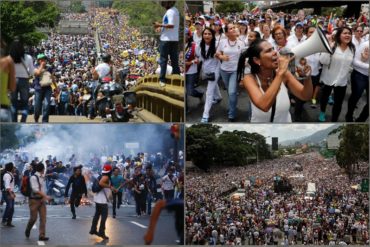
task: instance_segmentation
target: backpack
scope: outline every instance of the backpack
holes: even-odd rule
[[[67,103],[69,100],[69,93],[66,91],[62,91],[60,97],[60,101],[63,103]]]
[[[92,187],[92,191],[93,193],[97,193],[101,191],[104,188],[100,186],[99,183],[100,180],[102,176],[100,175],[99,174],[98,178],[94,178],[93,180]]]
[[[5,189],[4,176],[7,172],[4,170],[2,170],[1,173],[1,191],[5,191]],[[9,183],[12,183],[14,178],[15,177],[11,176],[11,182]]]
[[[25,175],[22,177],[21,186],[21,194],[26,197],[30,197],[32,193],[32,190],[30,180],[31,176],[36,176],[37,180],[37,181],[40,187],[40,184],[38,176],[34,175],[29,176]]]

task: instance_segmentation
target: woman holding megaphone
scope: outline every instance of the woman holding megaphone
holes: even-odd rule
[[[311,67],[307,65],[299,71],[299,76],[305,80],[303,85],[295,78],[289,70],[289,63],[295,58],[293,57],[280,55],[267,40],[256,40],[242,55],[238,64],[238,81],[242,80],[251,101],[251,122],[278,122],[283,123],[292,121],[290,113],[290,102],[288,94],[288,90],[299,99],[305,101],[310,99],[313,91],[311,77]],[[244,66],[246,57],[251,67],[251,74],[244,76]]]

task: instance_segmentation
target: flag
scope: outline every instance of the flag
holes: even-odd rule
[[[327,30],[330,35],[333,31],[334,29],[334,19],[332,14],[331,12],[329,19],[328,27],[327,29],[329,30]]]
[[[253,15],[257,15],[255,14],[259,13],[260,10],[258,6],[257,6],[251,10],[251,12]]]

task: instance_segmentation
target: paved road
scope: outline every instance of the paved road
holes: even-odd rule
[[[96,117],[96,118],[92,120],[87,118],[84,116],[80,116],[60,115],[50,115],[49,118],[49,123],[106,123],[100,117]],[[27,118],[27,123],[35,123],[33,115],[29,115]],[[134,122],[132,123],[138,122],[142,122],[144,121],[137,117],[135,118],[130,119],[130,122]],[[42,118],[40,115],[40,120],[39,124],[40,123]],[[21,117],[19,114],[19,122]]]
[[[228,122],[227,114],[228,108],[228,100],[227,91],[222,89],[222,87],[220,87],[221,92],[223,99],[219,104],[215,105],[211,108],[210,117],[210,122]],[[198,98],[188,97],[188,109],[189,111],[186,116],[186,122],[200,122],[203,113],[205,96],[204,94],[202,103],[199,102]],[[239,92],[237,109],[237,122],[249,122],[248,118],[250,111],[249,98],[245,90],[246,89],[239,88]],[[311,108],[311,102],[304,103],[304,105],[301,117],[301,121],[295,121],[294,110],[294,106],[292,106],[290,111],[292,116],[293,122],[318,122],[319,108],[319,103],[316,108]],[[351,89],[348,85],[346,94],[345,99],[342,106],[342,110],[339,118],[339,122],[345,122],[345,115],[347,111],[348,99],[351,93]],[[366,103],[366,95],[364,94],[360,100],[357,108],[354,114],[355,118],[359,115],[363,107]],[[332,109],[332,105],[328,105],[326,111],[326,115],[327,122],[330,122]],[[197,89],[200,91],[205,92],[206,90],[206,84],[202,83]]]
[[[13,223],[16,227],[12,228],[0,226],[0,245],[95,245],[144,245],[143,237],[149,224],[149,216],[136,217],[134,205],[126,205],[120,208],[117,212],[117,218],[112,218],[112,209],[109,207],[109,214],[106,225],[106,235],[110,237],[109,241],[104,241],[99,237],[88,234],[91,226],[92,218],[94,211],[94,206],[83,206],[77,209],[77,219],[71,219],[71,215],[69,207],[63,205],[47,206],[47,226],[46,235],[51,239],[46,242],[38,242],[38,221],[32,230],[29,240],[24,236],[25,227],[28,221],[29,213],[28,205],[16,205]],[[157,225],[153,244],[159,245],[176,245],[178,239],[174,226],[174,215],[164,210],[159,219]]]

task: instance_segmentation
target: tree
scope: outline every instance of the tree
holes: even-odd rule
[[[54,27],[58,21],[59,11],[54,2],[41,2],[21,1],[17,2],[1,1],[0,4],[1,36],[8,45],[18,36],[26,45],[37,45],[41,40],[47,36],[42,33],[37,31],[36,27]]]
[[[82,2],[81,0],[73,0],[70,5],[70,10],[71,8],[72,12],[77,13],[82,13],[86,12],[85,6]]]
[[[353,166],[360,161],[364,161],[368,162],[369,158],[369,125],[347,125],[343,127],[343,128],[339,137],[341,138],[339,150],[338,148],[336,155],[336,159],[340,167],[344,168],[351,178],[353,174]]]
[[[242,12],[244,9],[244,5],[242,1],[240,0],[229,0],[231,1],[226,1],[218,2],[216,6],[216,12],[219,13],[229,13]]]
[[[215,125],[201,124],[193,125],[186,130],[186,154],[187,160],[191,160],[195,165],[204,170],[208,170],[213,163],[214,157],[213,155],[216,153],[217,147],[217,139],[216,135],[220,132],[220,126]]]

